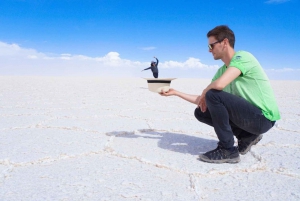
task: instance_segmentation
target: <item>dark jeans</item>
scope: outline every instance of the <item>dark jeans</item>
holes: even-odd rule
[[[249,137],[253,135],[258,135],[262,134],[266,132],[273,127],[275,122],[269,120],[263,115],[261,110],[248,102],[244,99],[226,92],[217,90],[209,90],[206,94],[206,101],[207,109],[205,113],[201,112],[200,108],[196,108],[194,113],[196,117],[199,121],[214,127],[214,129],[218,137],[220,145],[226,148],[231,148],[234,144],[234,135],[239,139]]]
[[[158,73],[153,73],[154,78],[158,78]]]

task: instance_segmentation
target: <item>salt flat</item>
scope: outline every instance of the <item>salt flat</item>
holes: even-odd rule
[[[197,160],[199,154],[216,148],[217,138],[212,128],[197,121],[193,114],[195,106],[176,97],[163,97],[148,90],[146,80],[139,78],[115,78],[35,77],[0,77],[0,200],[6,201],[75,200],[105,201],[138,200],[152,201],[235,200],[300,200],[300,81],[271,81],[275,93],[282,117],[276,124],[248,154],[241,156],[241,162],[237,164],[210,164]],[[175,79],[170,86],[187,93],[200,94],[209,81],[198,79]]]

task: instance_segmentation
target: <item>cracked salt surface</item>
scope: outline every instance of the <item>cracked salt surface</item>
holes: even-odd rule
[[[195,106],[175,97],[163,97],[148,91],[147,84],[141,79],[125,79],[53,77],[1,77],[0,82],[0,200],[10,201],[19,200],[93,200],[97,201],[126,200],[179,200],[300,200],[299,188],[300,184],[300,81],[272,81],[282,118],[249,153],[241,156],[241,162],[237,164],[211,164],[198,161],[198,155],[216,147],[217,139],[212,128],[197,121],[193,115]],[[186,79],[178,79],[171,83],[173,87],[191,94],[199,94],[210,80]]]

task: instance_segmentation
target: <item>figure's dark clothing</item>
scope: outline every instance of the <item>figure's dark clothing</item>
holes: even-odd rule
[[[159,61],[157,58],[155,58],[157,62],[156,63],[156,64],[145,69],[143,70],[147,70],[151,69],[152,72],[154,77],[157,78],[158,78],[158,66],[157,68]]]

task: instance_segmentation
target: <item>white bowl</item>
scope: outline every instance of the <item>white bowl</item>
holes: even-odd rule
[[[172,79],[173,80],[177,78],[143,78],[147,80],[148,85],[148,89],[153,92],[158,93],[159,93],[163,90],[165,92],[167,92],[169,90]]]

